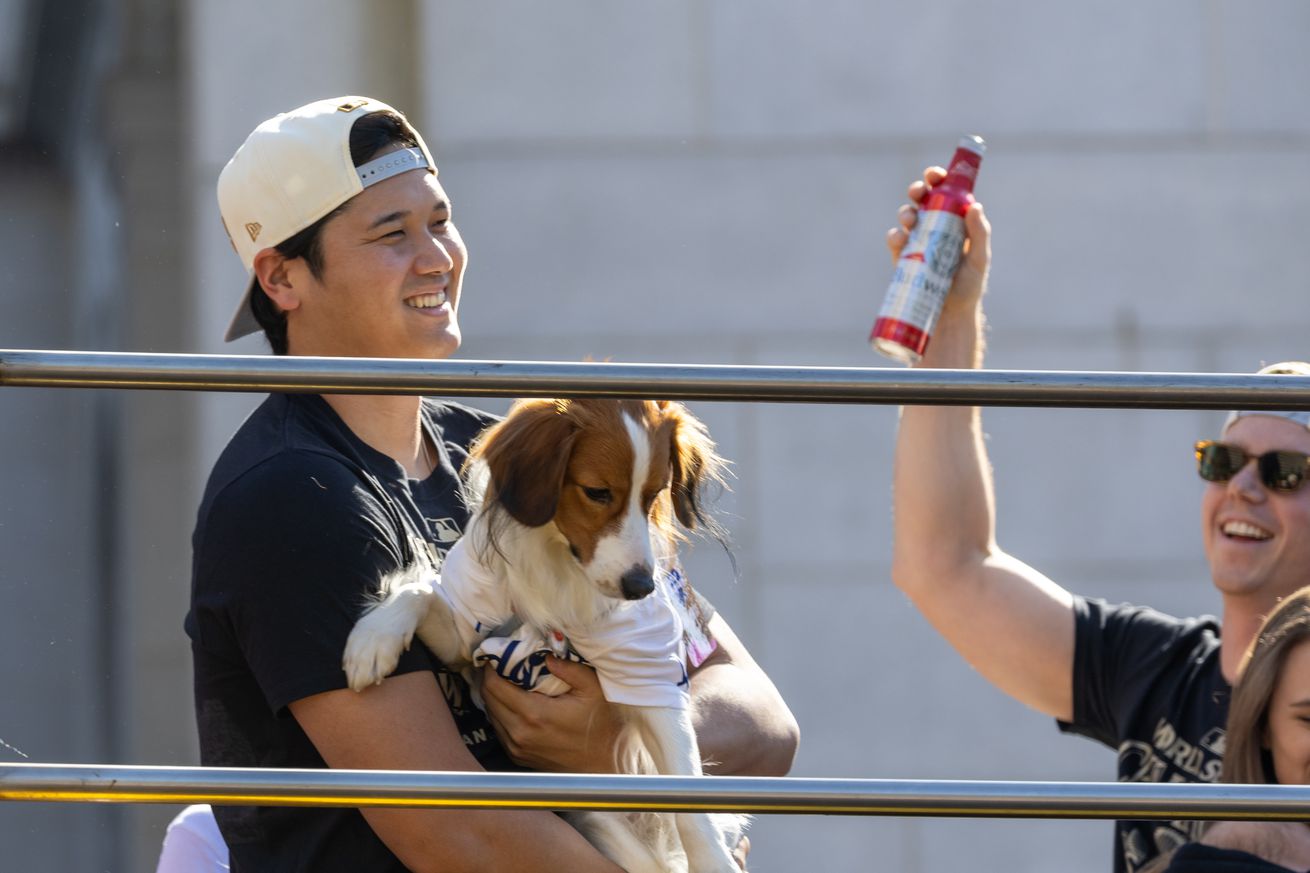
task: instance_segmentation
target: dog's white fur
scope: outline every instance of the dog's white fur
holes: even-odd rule
[[[484,566],[508,589],[517,619],[548,636],[552,630],[591,627],[622,601],[621,578],[635,567],[654,571],[657,551],[672,550],[672,540],[651,517],[654,504],[644,508],[643,495],[652,464],[650,414],[653,409],[686,417],[685,434],[702,439],[711,457],[698,457],[690,476],[718,476],[719,463],[701,425],[677,405],[657,404],[638,417],[625,412],[621,417],[634,460],[628,491],[620,517],[609,523],[585,561],[554,520],[535,526],[519,522],[497,505],[497,493],[507,486],[493,480],[464,537]],[[583,812],[570,814],[570,820],[601,852],[630,873],[662,873],[673,870],[694,873],[730,873],[739,869],[731,855],[747,819],[732,815]],[[378,601],[361,618],[349,637],[344,662],[350,686],[358,691],[390,674],[415,633],[447,667],[471,672],[471,653],[462,642],[450,605],[428,577],[412,570],[385,579]],[[701,775],[701,759],[688,707],[616,705],[624,717],[624,735],[615,753],[619,772]],[[620,438],[620,429],[611,427],[607,439]],[[618,403],[592,400],[577,403]]]

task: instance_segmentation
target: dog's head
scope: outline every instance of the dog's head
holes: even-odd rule
[[[722,533],[704,508],[703,496],[707,485],[723,485],[724,464],[701,422],[677,402],[582,400],[529,400],[517,402],[506,419],[489,430],[474,447],[473,460],[485,462],[490,480],[483,511],[502,513],[528,528],[554,524],[591,582],[606,596],[638,600],[653,591],[656,550],[671,549],[683,530],[706,529],[718,536]]]

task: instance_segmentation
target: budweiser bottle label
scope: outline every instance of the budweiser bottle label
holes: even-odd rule
[[[889,293],[879,314],[879,318],[895,318],[913,325],[926,333],[929,329],[929,321],[935,318],[949,289],[960,258],[964,239],[963,218],[950,212],[935,210],[923,213],[895,268]]]

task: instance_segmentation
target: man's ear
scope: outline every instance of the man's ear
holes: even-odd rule
[[[300,288],[295,280],[297,271],[293,269],[292,261],[286,258],[274,248],[270,247],[262,250],[256,254],[253,262],[254,272],[266,294],[282,312],[286,312],[298,308],[300,301]]]

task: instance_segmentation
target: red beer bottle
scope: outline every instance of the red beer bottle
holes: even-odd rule
[[[870,336],[870,342],[875,350],[891,358],[911,364],[919,361],[929,341],[960,260],[964,239],[964,216],[974,201],[972,192],[985,147],[981,137],[969,136],[961,140],[943,181],[931,189],[920,204],[918,220],[899,258],[883,304]]]

